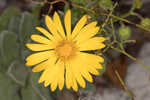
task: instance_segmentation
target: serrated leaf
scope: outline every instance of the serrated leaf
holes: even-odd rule
[[[2,75],[0,72],[0,99],[3,100],[20,100],[18,92],[19,88],[19,86],[13,82],[12,81],[10,78],[5,75]]]
[[[22,62],[18,60],[17,60],[13,62],[12,62],[9,67],[8,72],[7,72],[11,79],[16,83],[22,86],[25,86],[26,80],[28,75],[28,71],[26,67],[24,66],[23,62]]]
[[[10,21],[11,17],[15,16],[19,16],[20,14],[20,10],[18,8],[12,7],[7,8],[5,11],[4,11],[0,17],[0,31],[5,30],[7,29],[9,21]]]
[[[34,16],[31,14],[27,12],[25,12],[24,14],[23,12],[21,19],[19,27],[19,37],[22,44],[25,44],[29,38],[30,35],[33,31],[35,29],[34,24]]]
[[[27,87],[23,88],[21,92],[22,92],[22,95],[23,99],[21,100],[52,100],[51,96],[50,95],[50,90],[42,86],[44,85],[40,84],[42,85],[38,84],[38,80],[40,76],[39,73],[31,73],[31,76],[28,82],[28,83]]]
[[[18,49],[17,40],[17,35],[15,33],[7,31],[3,31],[2,33],[1,31],[0,38],[0,49],[2,62],[1,71],[4,71],[4,73],[7,69],[9,64],[18,57],[19,47]]]

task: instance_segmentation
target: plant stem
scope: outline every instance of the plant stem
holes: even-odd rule
[[[149,67],[142,62],[141,60],[137,59],[129,54],[123,50],[121,50],[117,48],[116,48],[111,45],[110,47],[115,50],[125,55],[131,59],[139,64],[143,67],[150,71],[150,67]]]
[[[115,69],[115,73],[120,82],[124,89],[127,93],[129,97],[133,100],[134,100],[134,97],[131,91],[127,88],[125,84],[118,71],[116,70]]]

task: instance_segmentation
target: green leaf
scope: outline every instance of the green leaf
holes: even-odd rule
[[[3,31],[2,33],[1,31],[0,38],[0,53],[1,51],[0,55],[1,53],[2,65],[0,71],[4,71],[4,73],[7,69],[9,64],[19,56],[18,53],[19,51],[17,41],[17,37],[15,33],[7,31]]]
[[[3,100],[20,100],[18,92],[19,88],[19,86],[13,82],[12,81],[10,78],[5,75],[2,75],[0,72],[0,99]]]
[[[41,7],[44,7],[40,5],[37,6],[32,9],[32,13],[34,16],[35,23],[38,24],[39,22],[39,17],[41,9]]]
[[[25,62],[17,61],[17,60],[13,62],[12,62],[9,67],[8,72],[7,72],[10,77],[11,77],[14,82],[22,86],[25,86],[26,80],[29,73],[27,72],[29,72],[26,67],[25,67],[23,63]]]
[[[82,5],[86,6],[90,3],[88,3],[87,0],[70,0],[71,2]]]
[[[79,8],[74,8],[76,7],[72,8],[72,16],[71,14],[72,18],[72,25],[75,26],[76,24],[83,15],[85,15],[85,11]]]
[[[0,31],[7,29],[9,21],[10,21],[11,17],[15,16],[19,16],[20,14],[20,10],[17,8],[14,7],[10,7],[8,8],[4,11],[0,17]]]
[[[19,38],[22,44],[24,45],[27,41],[29,38],[29,37],[35,28],[34,21],[34,16],[31,14],[27,12],[25,12],[24,14],[23,12],[21,19],[19,27]]]
[[[99,6],[107,10],[113,10],[113,4],[112,0],[99,0]]]
[[[19,28],[20,21],[20,17],[18,16],[16,17],[12,17],[9,22],[8,26],[8,30],[17,34],[19,33],[18,26]]]
[[[132,9],[140,9],[142,6],[142,0],[133,0],[133,5]]]
[[[21,92],[22,96],[22,100],[41,100],[41,98],[38,98],[40,97],[36,94],[31,85],[30,85],[25,88],[23,88]]]
[[[23,60],[25,60],[27,56],[28,56],[33,52],[28,50],[23,50],[21,51],[22,59]]]
[[[31,76],[26,87],[22,89],[21,93],[22,95],[22,100],[52,100],[52,99],[50,95],[50,89],[45,88],[42,84],[38,84],[38,80],[40,76],[39,73],[31,73]]]
[[[150,18],[144,18],[143,20],[142,18],[141,25],[145,28],[150,29]]]
[[[2,55],[0,50],[0,70],[2,67]]]
[[[130,38],[131,36],[131,31],[130,27],[123,25],[121,25],[118,30],[119,38],[122,40],[126,40]]]

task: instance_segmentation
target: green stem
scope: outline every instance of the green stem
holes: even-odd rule
[[[130,14],[133,12],[130,11],[121,16],[121,18],[125,18],[133,14]]]
[[[132,12],[131,14],[138,17],[138,18],[142,20],[143,19],[144,19],[141,15],[135,12]]]
[[[147,31],[150,32],[150,29],[148,29],[139,24],[136,24],[128,20],[114,15],[109,15],[112,17],[116,19],[130,24],[134,25],[139,28]],[[107,14],[103,14],[101,15],[108,16],[108,14]]]
[[[114,25],[113,24],[113,20],[111,18],[110,22],[111,21],[112,32],[114,41],[118,40],[117,39],[115,33]]]
[[[134,97],[132,93],[126,86],[123,80],[117,70],[115,70],[115,73],[117,77],[122,85],[124,89],[127,93],[129,97],[133,100],[134,100]]]
[[[129,54],[123,50],[121,50],[112,46],[111,47],[111,48],[125,55],[131,59],[139,64],[146,69],[150,71],[150,67],[149,67],[142,62],[141,60],[137,59]]]

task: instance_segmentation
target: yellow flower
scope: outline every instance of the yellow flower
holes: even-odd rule
[[[26,64],[27,66],[31,66],[35,65],[35,67],[31,70],[34,72],[38,72],[43,71],[43,72],[39,80],[39,83],[44,82],[45,87],[49,85],[52,91],[56,91],[57,85],[60,90],[62,90],[64,86],[64,84],[66,84],[66,88],[70,89],[71,88],[75,91],[79,90],[78,89],[78,83],[81,87],[85,88],[86,85],[85,80],[86,80],[90,82],[94,82],[93,81],[91,74],[95,75],[99,75],[99,73],[96,69],[101,69],[103,68],[101,64],[99,64],[104,62],[104,60],[102,57],[92,54],[84,52],[82,51],[89,51],[94,50],[101,49],[105,47],[105,46],[102,42],[106,39],[103,37],[94,37],[97,33],[99,31],[99,27],[96,26],[98,22],[92,22],[88,24],[87,23],[87,17],[86,15],[81,18],[78,22],[72,32],[71,29],[71,12],[72,11],[68,10],[64,18],[64,23],[65,31],[64,29],[58,14],[55,11],[53,18],[46,16],[45,20],[47,28],[49,29],[49,32],[43,28],[41,27],[36,27],[37,30],[41,32],[44,36],[43,36],[36,34],[31,35],[31,39],[36,42],[38,42],[37,44],[33,44],[29,43],[25,45],[31,50],[34,51],[40,51],[31,55],[26,58]]]

